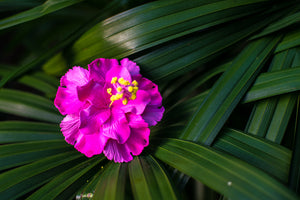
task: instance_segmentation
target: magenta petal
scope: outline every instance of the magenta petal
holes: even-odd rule
[[[158,108],[154,106],[147,106],[143,114],[142,113],[142,118],[150,125],[148,126],[153,126],[157,124],[157,122],[161,120],[163,116],[164,110],[165,110],[164,107]]]
[[[110,111],[108,108],[104,109],[98,109],[98,108],[94,106],[90,106],[89,108],[85,109],[80,112],[80,117],[81,121],[80,130],[83,134],[90,134],[99,133],[101,128],[102,124],[108,120],[110,116]]]
[[[139,80],[139,85],[140,89],[145,90],[150,95],[151,99],[150,105],[156,105],[160,106],[162,103],[162,98],[160,93],[156,84],[155,84],[151,81],[145,78],[143,78]]]
[[[87,135],[83,134],[80,134],[74,147],[79,151],[84,154],[88,157],[92,157],[94,155],[101,154],[108,139],[104,136],[98,133],[94,133],[96,134],[91,134]]]
[[[106,74],[112,67],[117,66],[119,65],[117,60],[115,59],[109,59],[102,58],[94,60],[92,63],[91,62],[88,66],[88,67],[90,74],[90,79],[92,79],[95,81],[100,83],[105,81],[105,78]]]
[[[131,75],[132,76],[136,76],[140,74],[140,69],[135,62],[130,61],[128,58],[125,58],[120,61],[121,65],[122,66],[127,68]]]
[[[121,77],[125,80],[131,82],[132,80],[131,81],[131,76],[129,72],[126,67],[120,66],[115,66],[113,67],[107,72],[106,77],[105,79],[107,83],[110,83],[113,77],[121,78]]]
[[[138,155],[141,153],[145,146],[146,146],[149,144],[149,140],[150,130],[148,127],[148,125],[143,119],[140,115],[128,114],[127,116],[131,130],[131,132],[130,136],[127,141],[126,144],[130,152],[132,152],[133,155]]]
[[[83,102],[79,101],[77,94],[76,88],[72,87],[67,88],[61,87],[59,87],[54,101],[54,104],[58,109],[62,115],[78,113],[82,108],[84,104]]]
[[[124,162],[128,162],[132,160],[133,158],[128,149],[126,145],[122,144],[119,144],[117,141],[113,140],[109,140],[106,145],[103,151],[103,152],[108,159],[110,160],[114,160],[114,161],[119,163]]]
[[[67,143],[74,145],[74,144],[76,141],[79,134],[79,130],[80,120],[78,116],[74,115],[67,115],[62,121],[60,124],[61,130],[64,136]]]
[[[120,107],[125,113],[131,112],[139,115],[143,113],[145,108],[150,101],[150,97],[148,93],[142,90],[138,90],[136,95],[136,99],[134,100],[129,100],[127,105],[122,105],[122,102],[118,101],[116,105]]]
[[[91,104],[100,108],[107,108],[110,102],[109,99],[108,95],[105,91],[104,93],[104,85],[100,85],[100,84],[92,80],[87,84],[83,86],[77,88],[78,97],[80,101],[87,101]]]
[[[144,147],[148,146],[149,142],[150,129],[146,127],[142,128],[135,128],[131,129],[131,134],[127,142],[126,143],[127,147],[132,154],[134,155],[138,155],[143,151]]]
[[[103,135],[104,135],[115,140],[117,140],[117,142],[121,144],[125,143],[128,138],[130,134],[130,130],[125,114],[118,109],[111,109],[111,114],[109,119],[104,123],[102,127],[103,129]]]
[[[130,128],[141,128],[148,127],[148,123],[146,123],[142,117],[140,116],[142,115],[137,115],[129,113],[130,114],[126,114],[127,120],[129,123]]]
[[[61,86],[67,86],[65,87],[75,86],[73,87],[85,85],[88,81],[89,80],[88,75],[88,70],[85,69],[78,66],[75,66],[71,69],[63,76],[62,77],[60,81],[61,82]]]

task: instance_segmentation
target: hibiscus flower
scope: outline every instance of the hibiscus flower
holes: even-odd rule
[[[162,118],[164,111],[161,94],[159,93],[157,85],[151,81],[141,76],[139,67],[133,62],[126,58],[119,63],[116,59],[107,59],[101,58],[95,60],[88,65],[88,70],[78,66],[76,66],[69,70],[61,79],[54,103],[62,115],[66,115],[60,124],[61,130],[65,138],[66,142],[73,145],[79,151],[89,157],[103,152],[108,159],[117,162],[128,162],[133,159],[132,155],[139,155],[149,143],[150,126],[156,125]]]

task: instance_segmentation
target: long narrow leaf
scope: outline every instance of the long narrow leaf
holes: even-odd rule
[[[277,106],[282,100],[281,100],[276,97],[272,98],[270,98],[259,101],[255,104],[250,117],[247,124],[245,131],[249,133],[263,137],[266,135],[273,117],[273,115],[275,111]],[[269,72],[277,71],[283,69],[290,68],[292,64],[295,57],[296,51],[296,49],[292,49],[290,50],[284,51],[279,53],[275,55],[269,68]],[[284,102],[286,102],[286,96]]]
[[[277,53],[284,50],[291,48],[293,48],[299,46],[300,46],[300,29],[299,29],[292,31],[287,34],[277,47],[275,51]]]
[[[125,198],[125,185],[127,166],[126,164],[114,163],[110,163],[102,172],[102,173],[99,178],[99,180],[95,188],[95,192],[94,197],[95,199],[112,200],[121,200]],[[87,195],[86,192],[85,195]]]
[[[4,89],[0,89],[0,111],[24,117],[29,118],[51,122],[55,122],[56,123],[61,121],[62,119],[61,115],[59,115],[57,110],[54,106],[53,102],[43,97],[26,92],[16,91],[18,90]]]
[[[300,193],[300,98],[298,94],[297,105],[297,110],[296,117],[297,117],[295,125],[295,132],[294,137],[293,150],[292,161],[290,166],[289,183],[289,187],[299,195]]]
[[[55,175],[63,170],[70,168],[76,163],[81,162],[84,158],[77,152],[73,151],[59,154],[53,156],[47,157],[31,164],[26,165],[6,172],[0,175],[0,199],[16,199],[21,196],[27,193],[49,181]]]
[[[293,112],[297,98],[298,97],[294,94],[291,94],[287,95],[283,95],[279,98],[278,103],[271,121],[270,125],[265,138],[271,141],[275,142],[279,144],[281,143],[283,138],[291,116]]]
[[[6,169],[29,163],[36,160],[40,159],[60,153],[65,152],[72,150],[73,149],[62,140],[57,141],[53,140],[55,141],[30,142],[15,144],[1,145],[0,148],[0,170]]]
[[[190,33],[208,28],[246,15],[264,8],[263,0],[231,1],[218,1],[216,0],[208,2],[202,1],[191,1],[188,3],[176,0],[171,2],[163,1],[153,2],[127,11],[104,21],[98,24],[80,38],[74,45],[72,49],[74,53],[74,62],[81,64],[98,57],[108,57],[121,58],[145,49],[171,40]],[[92,37],[96,35],[98,37]]]
[[[278,41],[278,37],[277,39],[263,39],[252,43],[234,60],[232,65],[221,77],[211,90],[209,94],[200,106],[188,124],[183,134],[183,138],[200,142],[209,145],[213,142],[216,136],[233,110],[254,80]]]
[[[10,17],[0,20],[0,30],[19,24],[41,17],[47,14],[64,8],[77,3],[81,2],[83,0],[48,0],[43,4],[41,5],[26,11],[20,13]]]
[[[268,141],[264,139],[257,138],[235,130],[231,129],[225,129],[218,138],[213,145],[214,148],[221,150],[237,157],[263,170],[267,173],[277,178],[283,182],[288,183],[288,175],[291,157],[291,151],[281,146]]]
[[[260,33],[256,35],[251,39],[253,39],[264,36],[269,34],[280,30],[289,26],[293,24],[299,23],[300,21],[300,13],[299,11],[291,14],[290,14],[279,20],[274,23],[271,24],[267,27]],[[300,5],[298,4],[299,5],[294,5],[296,6]],[[298,8],[297,8],[295,9],[300,9]]]
[[[30,141],[52,140],[57,139],[63,139],[63,135],[60,132],[59,127],[60,126],[51,124],[43,123],[29,122],[15,121],[4,121],[0,122],[0,143],[3,144],[8,143],[12,143]]]
[[[30,62],[14,70],[8,75],[3,78],[0,82],[0,88],[4,86],[7,82],[14,78],[19,76],[32,69],[40,65],[41,63],[55,55],[55,53],[58,53],[61,49],[65,47],[75,40],[85,32],[88,30],[95,24],[102,20],[111,15],[111,14],[124,9],[123,5],[121,4],[120,4],[119,0],[115,0],[104,6],[97,17],[93,17],[89,22],[84,24],[77,30],[76,30],[65,37],[65,39],[52,48],[40,54],[37,58]],[[68,1],[72,2],[69,0],[65,0],[63,1]],[[59,0],[55,0],[55,1],[60,2]]]
[[[73,184],[77,184],[76,188],[80,188],[80,184],[84,184],[86,180],[79,180],[83,178],[85,179],[85,177],[88,173],[89,172],[96,168],[100,161],[104,160],[103,159],[99,159],[99,157],[95,157],[95,158],[90,159],[80,163],[77,165],[67,170],[65,170],[48,183],[39,189],[27,198],[28,200],[53,199],[57,199],[61,198],[61,196],[58,198],[59,195],[65,191],[69,187]],[[76,194],[71,194],[72,197]]]
[[[129,175],[132,188],[135,199],[177,199],[171,184],[170,183],[169,179],[162,168],[157,161],[155,161],[153,157],[136,157],[129,165]]]
[[[296,91],[300,90],[300,68],[292,68],[274,72],[269,72],[261,74],[256,80],[250,91],[248,92],[243,100],[244,103],[248,103],[254,101],[277,95]]]
[[[295,194],[282,184],[275,179],[272,178],[258,169],[242,161],[233,157],[212,149],[208,147],[199,145],[191,142],[177,139],[166,139],[164,140],[156,141],[160,144],[155,153],[155,156],[164,162],[171,166],[200,181],[209,187],[223,194],[230,199],[284,199],[298,199]]]

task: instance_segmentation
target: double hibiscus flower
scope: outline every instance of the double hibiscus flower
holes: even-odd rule
[[[67,142],[73,145],[79,151],[89,157],[103,152],[107,158],[116,162],[128,162],[133,159],[132,155],[139,155],[149,143],[150,126],[156,125],[162,118],[164,110],[162,106],[162,98],[159,92],[156,84],[141,76],[139,66],[126,58],[119,62],[115,59],[107,59],[101,58],[95,60],[87,66],[89,70],[76,66],[69,70],[61,79],[54,103],[62,115],[66,115],[60,124],[61,130]]]

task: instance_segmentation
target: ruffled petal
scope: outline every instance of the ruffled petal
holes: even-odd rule
[[[61,85],[58,89],[54,102],[55,105],[58,109],[63,115],[70,114],[78,113],[80,110],[85,104],[85,102],[81,102],[78,98],[77,91],[77,87],[83,86],[84,85],[88,83],[88,72],[87,70],[80,67],[75,66],[66,73],[61,79]]]
[[[145,109],[143,115],[142,113],[142,118],[147,122],[149,126],[153,126],[157,124],[157,122],[158,122],[162,119],[164,111],[165,111],[164,107],[159,107],[161,108],[154,106],[147,106]]]
[[[131,61],[127,58],[125,58],[120,61],[121,65],[121,66],[126,67],[129,72],[131,75],[132,76],[136,76],[140,74],[140,69],[138,65],[134,62]]]
[[[54,101],[54,104],[58,110],[59,110],[62,115],[78,113],[82,108],[84,106],[84,102],[82,102],[78,99],[76,87],[70,87],[66,88],[62,87],[59,87]]]
[[[160,93],[156,84],[155,84],[151,81],[145,78],[143,78],[139,80],[139,88],[146,91],[150,96],[151,98],[151,102],[148,104],[152,105],[156,105],[161,106],[162,104],[162,98]]]
[[[77,87],[78,99],[83,102],[86,101],[90,102],[88,103],[95,106],[101,109],[102,108],[107,108],[109,104],[110,103],[108,94],[105,92],[104,91],[104,85],[102,85],[92,80],[87,84],[83,86],[79,87]]]
[[[141,116],[142,115],[136,115],[131,113],[127,113],[129,114],[126,114],[126,116],[128,123],[131,129],[132,128],[141,128],[148,127],[148,125]]]
[[[86,84],[89,80],[89,74],[88,70],[85,69],[78,66],[75,66],[67,72],[64,76],[63,75],[60,81],[61,85],[62,86],[71,87],[82,86]]]
[[[80,152],[84,154],[88,157],[92,157],[94,155],[101,154],[107,142],[108,138],[98,133],[91,134],[87,135],[81,133],[78,137],[77,140],[77,141],[74,147]]]
[[[136,95],[136,99],[134,100],[129,100],[127,105],[123,105],[122,102],[123,101],[117,101],[114,106],[117,107],[118,107],[124,111],[124,113],[128,113],[131,112],[139,115],[143,113],[145,108],[149,103],[151,99],[148,93],[142,90],[138,90]]]
[[[134,155],[138,155],[143,151],[144,147],[148,146],[149,142],[150,128],[149,130],[148,125],[143,119],[140,115],[128,114],[127,113],[127,118],[129,122],[129,127],[130,125],[131,132],[130,136],[126,142],[127,147],[132,154]]]
[[[121,77],[125,80],[130,82],[132,81],[131,76],[129,72],[126,67],[120,66],[115,66],[113,67],[107,72],[106,77],[105,79],[107,83],[110,83],[113,77],[121,78]]]
[[[95,60],[87,66],[89,67],[88,68],[90,73],[89,78],[92,79],[97,82],[101,83],[105,81],[105,78],[106,74],[112,67],[120,65],[116,59],[110,59],[100,58]]]
[[[109,119],[110,115],[111,114],[109,109],[108,108],[104,109],[98,109],[98,108],[94,106],[90,106],[89,108],[85,109],[80,112],[80,121],[81,119],[80,129],[81,133],[86,134],[90,134],[99,133],[101,129],[102,124],[103,124]]]
[[[60,127],[63,135],[64,135],[66,142],[72,145],[75,143],[79,134],[79,130],[80,122],[79,116],[73,115],[66,115],[62,121],[61,120]]]
[[[118,109],[111,109],[111,113],[110,118],[102,125],[103,135],[104,135],[115,140],[119,143],[121,144],[125,143],[128,138],[130,134],[130,129],[128,123],[128,122],[124,113]]]
[[[120,144],[115,140],[112,140],[112,139],[108,141],[103,151],[104,155],[110,160],[114,160],[114,161],[119,163],[124,162],[128,162],[132,160],[133,158],[128,149],[126,145]]]
[[[126,143],[128,150],[134,155],[139,155],[143,151],[144,147],[148,146],[149,142],[150,129],[146,127],[142,128],[135,128],[131,129],[131,133],[130,137]]]

